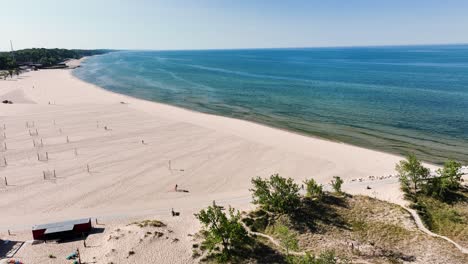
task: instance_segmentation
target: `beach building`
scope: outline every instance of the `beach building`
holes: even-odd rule
[[[81,219],[59,222],[51,223],[39,225],[34,226],[32,230],[33,238],[35,240],[49,240],[54,239],[67,238],[84,234],[90,232],[92,228],[91,218],[85,218]]]

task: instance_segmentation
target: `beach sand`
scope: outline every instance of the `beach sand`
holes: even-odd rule
[[[299,183],[309,177],[327,185],[335,174],[345,179],[344,189],[351,193],[361,193],[398,203],[404,203],[395,178],[387,179],[384,183],[364,183],[351,180],[373,176],[395,175],[394,166],[403,157],[349,145],[300,135],[245,121],[200,113],[113,93],[73,77],[70,70],[57,69],[25,73],[11,80],[0,80],[0,99],[13,101],[12,105],[0,104],[0,144],[5,145],[0,147],[0,159],[6,158],[7,165],[0,163],[0,232],[15,230],[27,239],[28,230],[35,224],[85,217],[96,217],[103,221],[120,221],[137,217],[168,218],[171,208],[181,212],[179,233],[195,233],[198,227],[193,214],[213,201],[240,209],[250,209],[250,179],[255,176],[267,177],[275,173],[294,178]],[[175,184],[189,192],[174,192]],[[375,186],[371,191],[365,189],[368,184]],[[3,182],[3,177],[7,177],[8,187]]]

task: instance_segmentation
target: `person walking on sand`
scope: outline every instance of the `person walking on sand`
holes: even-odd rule
[[[178,185],[176,184],[174,189],[177,193],[178,189]]]

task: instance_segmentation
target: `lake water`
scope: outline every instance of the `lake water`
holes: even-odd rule
[[[79,78],[109,90],[139,98],[170,104],[202,112],[248,120],[305,134],[399,154],[415,153],[422,159],[439,163],[448,157],[468,163],[468,45],[442,46],[367,47],[345,48],[273,49],[188,51],[121,51],[88,58],[73,74]]]

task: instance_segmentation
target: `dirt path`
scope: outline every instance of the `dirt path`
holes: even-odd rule
[[[467,254],[468,254],[468,249],[465,248],[460,245],[454,241],[446,237],[432,232],[425,227],[421,219],[416,211],[405,206],[402,206],[405,210],[409,212],[413,218],[419,230],[433,237],[437,237],[445,240],[452,244],[459,249],[462,253]]]
[[[250,235],[254,235],[262,237],[267,239],[277,247],[285,251],[287,250],[276,240],[272,237],[268,235],[262,233],[256,232],[253,231],[242,222],[241,223],[242,225],[247,231]],[[299,256],[303,256],[307,253],[303,252],[298,252],[289,250],[289,254],[292,255]]]

